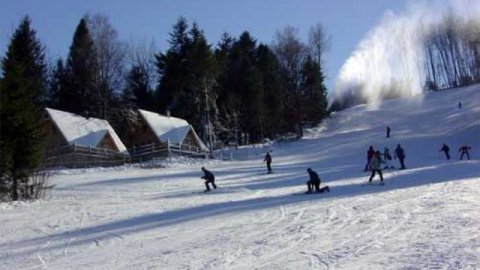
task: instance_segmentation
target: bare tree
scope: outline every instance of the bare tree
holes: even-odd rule
[[[130,42],[128,49],[129,53],[127,62],[130,70],[133,67],[138,67],[146,74],[149,85],[153,90],[155,87],[155,85],[158,80],[158,74],[156,70],[155,63],[155,55],[157,51],[156,46],[153,40],[149,42],[144,41],[138,42]]]
[[[291,129],[300,122],[303,114],[302,110],[301,85],[301,73],[304,60],[308,54],[308,50],[305,44],[298,38],[298,29],[290,26],[288,26],[283,29],[276,32],[273,43],[273,49],[278,59],[286,85],[283,100],[285,111],[285,119],[288,119],[286,124]]]
[[[308,34],[308,46],[310,53],[315,61],[320,65],[323,66],[325,59],[325,54],[329,51],[331,43],[331,37],[328,33],[326,29],[321,23],[317,23],[317,24],[311,27]]]
[[[101,108],[101,112],[99,113],[103,118],[108,119],[110,113],[109,110],[109,105],[116,92],[120,91],[124,82],[124,76],[127,52],[127,47],[125,43],[119,40],[117,32],[110,23],[107,16],[97,14],[91,17],[87,17],[89,27],[96,51],[97,57],[97,80],[99,92],[98,94],[99,102],[98,106]]]

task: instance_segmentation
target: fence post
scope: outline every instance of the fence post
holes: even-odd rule
[[[171,159],[170,146],[170,140],[168,137],[167,142],[167,153],[170,164],[171,163]]]

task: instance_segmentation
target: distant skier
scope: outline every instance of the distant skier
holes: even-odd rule
[[[441,152],[443,151],[445,153],[447,160],[451,160],[450,159],[449,151],[450,149],[444,142],[442,148],[438,151]]]
[[[460,102],[458,102],[458,108],[461,109],[462,107],[462,103]]]
[[[398,143],[396,150],[395,148],[395,153],[394,158],[398,158],[398,159],[400,163],[400,169],[406,169],[404,162],[405,157],[406,157],[404,149]]]
[[[263,162],[266,162],[268,171],[267,173],[269,174],[272,173],[271,165],[272,159],[272,158],[269,152],[268,153],[268,150],[266,154]]]
[[[462,160],[464,155],[465,153],[466,155],[468,160],[470,160],[469,151],[470,149],[471,151],[471,147],[466,145],[459,147],[459,152],[461,153],[460,160]]]
[[[370,168],[372,172],[372,173],[369,179],[369,182],[372,182],[373,177],[375,177],[375,174],[378,173],[380,177],[381,182],[383,182],[383,177],[381,167],[381,163],[384,163],[382,159],[381,160],[381,155],[380,151],[377,151],[373,156],[370,163]]]
[[[389,148],[385,147],[384,150],[383,157],[385,158],[383,158],[385,165],[384,169],[391,168],[393,168],[393,166],[389,166],[392,159],[391,154],[390,156]]]
[[[329,186],[326,186],[320,189],[320,185],[321,181],[317,173],[310,168],[308,168],[307,171],[309,175],[310,179],[307,182],[308,191],[305,193],[308,194],[313,192],[313,189],[315,189],[315,191],[321,193],[326,192],[324,191],[330,192]]]
[[[369,162],[370,164],[371,159],[375,153],[374,148],[373,150],[373,146],[370,146],[367,152],[367,164],[365,166],[364,172],[367,172],[369,167]]]
[[[214,189],[218,188],[217,187],[214,182],[215,181],[215,177],[214,177],[213,173],[212,173],[203,167],[200,169],[204,172],[204,176],[201,177],[201,179],[205,179],[206,180],[205,182],[206,190],[203,192],[207,192],[210,191],[209,183],[211,183]]]
[[[386,133],[386,138],[390,138],[390,134],[391,130],[389,126],[387,126]]]

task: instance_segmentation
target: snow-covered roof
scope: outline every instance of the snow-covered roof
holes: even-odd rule
[[[153,112],[142,110],[138,110],[153,131],[160,141],[167,142],[169,139],[171,143],[181,144],[184,140],[190,130],[191,130],[199,146],[204,150],[209,150],[198,136],[193,128],[186,120],[174,117],[168,116],[164,116]]]
[[[127,149],[108,122],[108,121],[96,118],[87,118],[71,113],[48,108],[45,109],[62,134],[69,144],[74,144],[93,147],[97,147],[103,138],[109,133],[119,151],[123,153],[127,153]]]

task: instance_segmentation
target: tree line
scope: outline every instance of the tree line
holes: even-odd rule
[[[215,46],[209,43],[199,25],[188,21],[181,16],[173,26],[168,39],[169,48],[162,52],[157,51],[153,44],[140,43],[133,45],[120,40],[117,32],[104,15],[88,16],[81,18],[74,32],[67,56],[50,63],[46,60],[45,47],[39,40],[28,16],[23,18],[13,34],[1,64],[0,88],[0,192],[8,190],[11,198],[15,200],[25,195],[18,193],[18,184],[25,184],[41,165],[45,149],[45,139],[41,130],[42,108],[49,107],[89,117],[95,117],[108,120],[122,138],[137,120],[136,109],[143,109],[183,118],[190,122],[202,137],[211,147],[228,142],[241,143],[256,143],[268,138],[272,139],[288,132],[295,132],[304,122],[317,123],[327,116],[327,104],[323,70],[324,56],[328,49],[329,39],[324,27],[320,24],[311,27],[308,40],[304,42],[299,38],[298,29],[289,26],[277,32],[271,44],[259,43],[247,30],[235,38],[226,32]]]

